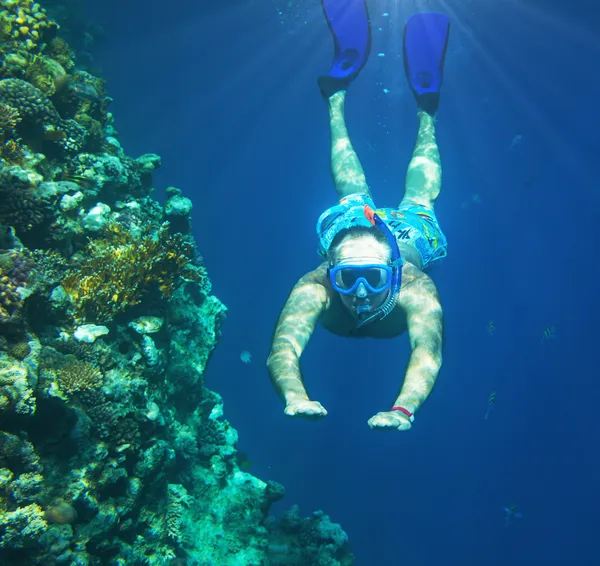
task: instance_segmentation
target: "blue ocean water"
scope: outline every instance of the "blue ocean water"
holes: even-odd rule
[[[310,396],[322,402],[330,414],[318,424],[287,419],[269,381],[264,363],[278,313],[297,278],[317,265],[315,220],[336,199],[329,172],[327,113],[314,79],[328,70],[333,46],[318,0],[222,0],[218,2],[109,0],[87,6],[90,16],[105,26],[104,42],[97,49],[124,147],[129,154],[159,153],[164,163],[154,182],[158,192],[173,184],[194,201],[195,232],[217,295],[230,308],[223,335],[208,369],[207,385],[224,396],[226,416],[240,432],[240,446],[253,461],[252,474],[284,483],[288,493],[275,511],[298,502],[304,514],[321,508],[347,531],[359,566],[408,563],[414,566],[600,564],[596,534],[600,504],[597,407],[600,385],[595,353],[598,347],[597,226],[600,198],[597,178],[600,80],[596,62],[600,54],[600,10],[593,1],[370,1],[374,40],[370,61],[347,93],[347,124],[379,207],[398,203],[417,127],[414,101],[406,86],[400,55],[403,21],[416,10],[438,10],[449,14],[452,29],[437,128],[445,181],[435,210],[449,241],[449,257],[431,273],[442,295],[445,317],[444,365],[435,389],[407,433],[376,433],[366,426],[367,419],[390,406],[400,386],[409,352],[406,336],[392,341],[348,341],[317,329],[301,361]],[[523,517],[506,523],[503,508],[516,505]],[[487,419],[488,397],[495,390],[497,399]],[[250,365],[239,360],[241,351],[252,353]]]

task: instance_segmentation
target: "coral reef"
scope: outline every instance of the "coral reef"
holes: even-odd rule
[[[150,153],[132,159],[120,145],[103,80],[75,61],[82,54],[66,42],[51,14],[60,13],[76,38],[72,6],[55,3],[47,12],[32,0],[0,0],[0,335],[0,563],[28,566],[61,564],[99,566],[137,565],[254,566],[350,566],[353,562],[345,533],[320,511],[303,519],[295,506],[278,521],[269,516],[270,506],[284,496],[283,486],[250,475],[237,449],[238,434],[224,417],[222,397],[204,387],[204,374],[220,335],[227,308],[215,296],[191,232],[192,201],[177,187],[167,187],[164,205],[153,199],[153,174],[160,166],[160,156]]]
[[[276,521],[271,517],[266,520],[265,525],[269,532],[269,566],[284,566],[300,564],[309,564],[313,566],[351,566],[354,560],[348,549],[348,537],[338,524],[332,523],[329,517],[321,511],[314,512],[311,517],[302,518],[298,506],[294,505],[283,516],[280,521]]]

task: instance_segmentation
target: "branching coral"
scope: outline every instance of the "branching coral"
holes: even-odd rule
[[[58,284],[62,278],[68,266],[67,262],[63,256],[54,250],[31,250],[30,256],[35,265],[36,272],[45,285],[50,286],[54,286]]]
[[[65,362],[59,366],[56,370],[58,381],[58,385],[61,391],[70,396],[80,392],[98,389],[102,384],[103,378],[103,374],[94,364],[68,356]]]
[[[167,510],[165,519],[167,529],[168,537],[178,543],[182,543],[185,539],[182,527],[183,523],[182,519],[187,509],[192,501],[184,486],[179,484],[168,484],[167,489]]]
[[[61,285],[71,299],[75,309],[75,317],[78,322],[89,320],[99,322],[109,322],[118,314],[139,303],[149,290],[156,287],[164,298],[169,298],[182,279],[199,281],[205,276],[203,268],[191,265],[194,255],[194,247],[179,234],[169,235],[168,223],[164,223],[156,232],[147,231],[137,238],[118,224],[110,224],[104,238],[90,241],[77,268],[69,270]]]
[[[10,163],[21,163],[24,158],[24,151],[19,139],[15,131],[17,126],[21,120],[21,116],[18,110],[7,104],[0,102],[0,158]]]
[[[0,158],[4,159],[7,163],[12,164],[22,164],[25,158],[25,153],[23,148],[17,141],[13,140],[8,140],[0,145]]]

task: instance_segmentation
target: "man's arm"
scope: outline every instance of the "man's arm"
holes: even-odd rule
[[[412,413],[416,412],[431,392],[438,376],[442,363],[442,343],[443,321],[442,309],[437,290],[431,278],[425,274],[421,272],[400,296],[401,304],[406,313],[410,345],[412,350],[402,387],[394,405],[403,407]]]
[[[301,278],[291,292],[284,306],[275,329],[270,354],[267,361],[267,365],[271,380],[278,393],[287,405],[294,401],[308,401],[309,397],[303,384],[299,364],[300,357],[309,340],[321,314],[328,306],[329,300],[326,288],[320,283],[317,275],[321,268]]]

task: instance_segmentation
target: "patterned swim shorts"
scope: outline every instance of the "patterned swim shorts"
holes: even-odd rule
[[[389,208],[377,209],[376,213],[384,220],[398,241],[411,245],[417,250],[422,258],[423,270],[427,268],[431,262],[447,256],[447,240],[440,227],[433,210],[421,205],[413,204],[407,204],[395,209]]]
[[[325,255],[337,233],[346,228],[357,226],[372,226],[364,214],[364,206],[369,205],[388,226],[399,242],[411,245],[418,251],[422,259],[423,270],[427,268],[430,263],[447,255],[447,241],[432,210],[421,205],[412,204],[402,205],[397,208],[383,208],[377,209],[372,201],[366,194],[352,194],[340,200],[339,204],[326,210],[320,217],[317,223],[317,231],[319,238],[319,254]]]

